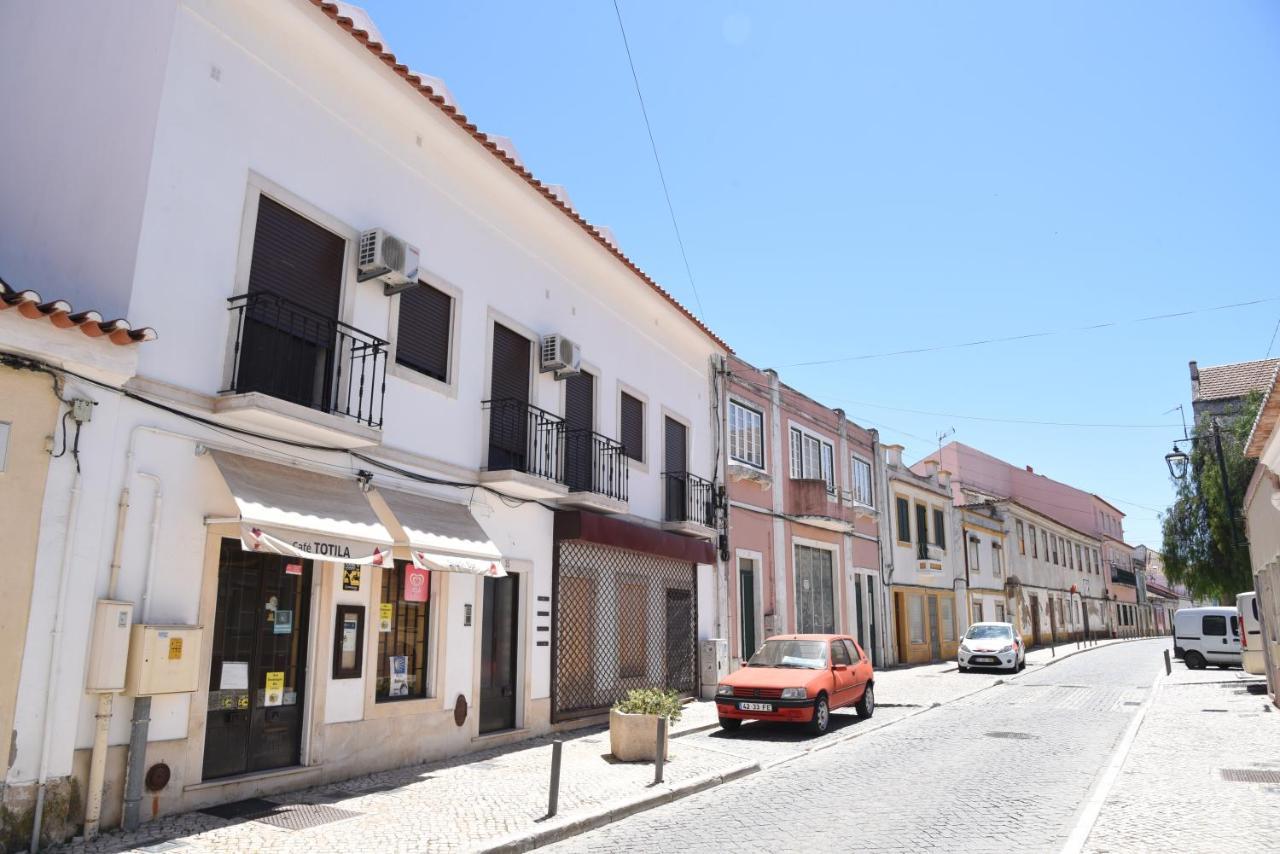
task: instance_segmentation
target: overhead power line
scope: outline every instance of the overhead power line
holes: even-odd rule
[[[1280,297],[1269,297],[1243,302],[1121,320],[1109,321],[1056,330],[1047,330],[980,339],[972,341],[873,353],[812,360],[782,365],[778,368],[795,368],[934,352],[1062,335],[1141,323],[1166,320],[1207,313],[1258,305],[1278,301]]]
[[[697,305],[699,318],[705,323],[706,318],[691,268],[664,172],[636,70],[618,1],[613,0],[615,11],[627,58],[658,173],[680,252],[694,298]]]

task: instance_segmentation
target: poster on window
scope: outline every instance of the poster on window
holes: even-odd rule
[[[408,563],[404,568],[404,576],[402,597],[405,602],[427,602],[429,597],[430,573],[427,569]]]
[[[389,656],[390,671],[389,696],[394,697],[409,696],[407,655]]]

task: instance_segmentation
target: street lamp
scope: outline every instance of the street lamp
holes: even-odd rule
[[[1188,468],[1189,458],[1187,454],[1178,449],[1175,442],[1172,452],[1165,456],[1166,463],[1172,477],[1178,480],[1184,479]]]

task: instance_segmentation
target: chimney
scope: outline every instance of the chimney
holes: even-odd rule
[[[1026,472],[1034,474],[1034,470],[1032,466],[1030,465],[1026,465],[1025,468]]]
[[[938,460],[930,458],[925,460],[924,461],[926,476],[932,478],[938,474],[940,467]]]
[[[1199,399],[1200,391],[1200,378],[1197,361],[1191,360],[1189,364],[1192,398],[1193,402]]]
[[[937,473],[939,484],[943,487],[949,489],[951,484],[951,472],[944,469],[939,469]]]
[[[905,446],[898,444],[887,444],[883,446],[884,448],[887,465],[902,468],[902,452]]]

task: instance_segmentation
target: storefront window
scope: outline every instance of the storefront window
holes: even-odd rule
[[[949,598],[941,597],[939,601],[943,631],[943,640],[949,642],[956,640],[955,625],[953,609],[953,602]]]
[[[910,640],[912,644],[924,643],[923,597],[917,596],[908,596],[910,616]]]
[[[375,698],[377,702],[427,697],[427,662],[429,650],[429,598],[433,573],[426,573],[425,594],[408,594],[414,601],[407,601],[405,588],[406,576],[412,583],[413,565],[404,561],[396,561],[394,567],[383,569],[378,624],[378,653]],[[415,601],[421,595],[424,601]]]

